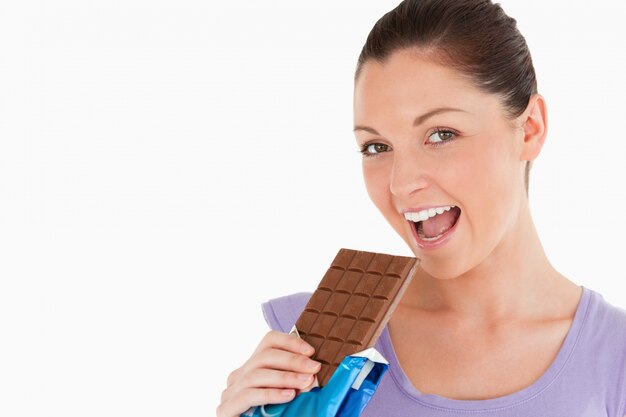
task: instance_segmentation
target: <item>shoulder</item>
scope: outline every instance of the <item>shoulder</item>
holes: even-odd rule
[[[603,352],[609,349],[615,354],[623,353],[626,356],[626,310],[611,303],[605,299],[601,293],[588,289],[589,293],[589,298],[587,306],[584,310],[584,316],[583,320],[585,329],[584,333],[586,342],[594,345]]]
[[[599,367],[606,374],[615,375],[615,383],[620,393],[619,397],[622,402],[622,413],[626,412],[626,309],[616,306],[608,301],[599,293],[592,291],[592,294],[595,300],[596,308],[592,309],[590,322],[592,323],[593,333],[597,334],[595,349],[593,350],[594,366]],[[605,362],[605,366],[601,365]]]
[[[590,290],[590,299],[585,313],[584,324],[585,330],[583,331],[579,342],[583,345],[579,349],[593,359],[596,368],[604,372],[614,374],[626,384],[626,336],[626,310],[609,302],[598,292]]]
[[[600,293],[593,290],[589,290],[591,294],[590,307],[588,314],[591,321],[597,326],[611,331],[612,333],[617,331],[617,335],[623,336],[626,341],[626,309],[614,305],[605,299]],[[619,330],[624,330],[623,332]]]
[[[271,299],[261,304],[264,317],[271,329],[286,332],[290,331],[306,305],[312,294],[309,292],[300,292]]]

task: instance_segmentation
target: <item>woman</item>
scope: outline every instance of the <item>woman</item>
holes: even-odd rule
[[[573,283],[554,268],[548,260],[534,226],[528,203],[528,180],[532,161],[539,155],[547,134],[546,100],[537,92],[535,74],[529,50],[513,19],[488,0],[406,0],[376,22],[359,57],[355,78],[354,105],[355,136],[363,157],[363,175],[370,198],[422,263],[376,346],[391,365],[363,416],[448,416],[452,415],[497,416],[626,416],[626,312],[607,303],[598,293]],[[271,328],[250,359],[229,376],[217,416],[233,417],[254,405],[288,402],[298,390],[310,386],[320,365],[309,359],[314,350],[303,341],[286,335],[311,294],[295,294],[263,304]]]

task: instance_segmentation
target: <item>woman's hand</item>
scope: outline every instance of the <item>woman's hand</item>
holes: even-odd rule
[[[253,406],[284,403],[293,400],[298,390],[308,389],[314,383],[314,375],[319,371],[321,364],[309,358],[314,352],[314,348],[298,337],[272,330],[265,335],[251,357],[239,368],[235,370],[228,376],[226,389],[222,392],[220,404],[217,409],[217,417],[237,417]]]

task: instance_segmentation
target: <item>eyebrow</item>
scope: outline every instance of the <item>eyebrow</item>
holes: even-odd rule
[[[416,127],[423,123],[429,118],[441,113],[448,112],[462,112],[469,113],[465,110],[456,108],[446,107],[441,107],[429,111],[422,115],[416,117],[413,123],[413,126]],[[381,135],[376,130],[370,127],[357,125],[355,126],[353,131],[362,130],[378,135]]]

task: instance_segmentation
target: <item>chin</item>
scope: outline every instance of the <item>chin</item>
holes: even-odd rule
[[[432,278],[440,280],[451,280],[459,277],[462,273],[453,265],[452,266],[448,260],[445,264],[429,258],[421,261],[419,269],[421,271],[426,275]]]

